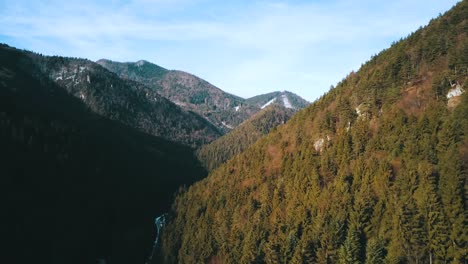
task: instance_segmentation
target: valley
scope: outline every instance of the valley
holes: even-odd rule
[[[103,16],[96,28],[107,48],[122,52],[117,54],[90,52],[90,59],[71,57],[95,45],[91,37],[71,38],[82,48],[70,53],[70,57],[38,53],[43,43],[54,42],[38,34],[0,34],[0,85],[0,172],[3,215],[0,230],[7,247],[1,259],[6,263],[97,263],[101,264],[156,263],[364,263],[368,264],[435,263],[466,263],[468,242],[467,214],[468,174],[468,0],[462,0],[405,37],[393,42],[346,75],[316,100],[309,102],[296,93],[299,89],[309,96],[321,79],[335,75],[312,66],[318,64],[325,69],[331,64],[318,55],[343,56],[332,42],[317,50],[308,50],[315,43],[339,33],[344,41],[355,41],[354,50],[372,39],[351,37],[382,26],[386,20],[349,32],[329,26],[322,32],[310,24],[310,35],[305,36],[298,22],[319,10],[322,4],[300,5],[290,2],[273,4],[257,3],[244,12],[266,5],[272,17],[248,21],[260,39],[268,28],[276,41],[253,39],[245,24],[239,32],[231,28],[240,17],[236,13],[220,24],[182,23],[171,18],[166,1],[151,3],[162,10],[145,10],[145,18],[169,19],[168,23],[112,25],[135,17],[126,12],[139,3],[122,3],[112,20],[97,11],[87,19]],[[223,76],[212,83],[186,71],[170,69],[144,57],[129,61],[120,58],[135,58],[138,48],[124,49],[130,41],[129,30],[133,37],[146,31],[145,41],[160,44],[140,51],[152,58],[160,56],[162,62],[169,57],[191,67],[213,62],[213,76]],[[236,57],[220,47],[226,40],[230,51],[237,44],[244,55],[242,63],[226,67],[220,60],[238,61]],[[227,19],[213,11],[220,7],[212,4],[209,9],[197,10],[206,18],[217,20]],[[30,35],[38,51],[21,49],[19,38]],[[78,34],[85,27],[58,27],[59,36]],[[306,67],[295,60],[309,52],[317,57]],[[178,44],[190,51],[190,55],[166,52]],[[273,80],[269,92],[256,81],[266,76]],[[285,29],[275,23],[286,17],[294,22]],[[358,10],[340,2],[327,7],[340,6],[350,12]],[[245,88],[232,89],[239,79],[245,81]],[[239,91],[252,95],[254,88],[256,96],[239,96],[230,91]],[[192,10],[187,2],[175,10]],[[286,76],[296,76],[286,83],[278,80]],[[201,51],[206,48],[214,58],[207,58]],[[39,21],[46,33],[55,32]],[[190,34],[178,34],[179,30],[190,28]],[[219,88],[215,83],[228,84],[230,89]],[[307,82],[310,88],[304,89],[299,82]],[[108,7],[115,12],[118,2]],[[377,38],[390,32],[374,33]],[[411,23],[399,21],[402,28]],[[295,32],[295,38],[286,38],[291,32]],[[204,41],[214,36],[213,42]],[[72,25],[72,19],[63,25]]]

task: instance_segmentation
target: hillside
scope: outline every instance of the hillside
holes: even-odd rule
[[[95,63],[88,60],[71,58],[43,56],[27,52],[24,54],[29,56],[41,72],[69,93],[82,101],[94,112],[110,119],[118,121],[149,134],[163,137],[168,140],[174,141],[194,147],[208,143],[220,136],[220,132],[212,125],[203,118],[192,112],[183,110],[151,89],[137,82],[122,79]]]
[[[467,93],[468,47],[467,29],[468,1],[461,1],[454,8],[372,58],[362,66],[358,72],[352,72],[325,95],[306,109],[293,116],[288,123],[264,137],[244,152],[213,171],[210,175],[177,196],[162,238],[162,263],[181,263],[465,263],[467,258],[467,213],[466,208],[468,161],[468,97]]]
[[[225,135],[197,150],[197,156],[201,163],[210,171],[218,167],[223,163],[230,159],[234,156],[241,153],[263,136],[267,134],[278,126],[285,123],[293,115],[294,110],[278,105],[273,104],[266,107],[259,112]]]
[[[154,217],[168,210],[174,191],[184,184],[189,184],[207,175],[194,156],[191,148],[155,137],[94,113],[93,108],[55,83],[40,69],[34,56],[1,44],[0,49],[0,173],[2,177],[2,217],[1,234],[6,246],[1,258],[4,263],[144,263],[150,253],[154,237]],[[95,71],[86,71],[92,82],[100,78]],[[114,87],[128,88],[124,84],[112,79]],[[88,98],[101,98],[93,95],[87,94]],[[97,89],[89,93],[101,91]]]
[[[310,104],[306,100],[295,94],[287,91],[280,92],[280,91],[255,96],[247,99],[246,102],[256,106],[262,108],[262,109],[271,104],[278,104],[283,106],[287,108],[298,110],[306,107]]]
[[[227,93],[216,87],[206,81],[186,72],[171,70],[170,71],[148,62],[144,61],[124,63],[101,59],[97,63],[123,77],[147,85],[158,93],[186,110],[195,112],[203,116],[221,130],[225,132],[229,131],[241,123],[260,109],[244,102],[244,99]]]
[[[148,84],[149,86],[154,87],[158,86],[158,80],[164,76],[169,70],[144,60],[141,60],[134,63],[131,62],[123,63],[114,62],[109,60],[101,59],[95,63],[99,64],[110,71],[115,73],[122,78],[129,79],[137,81],[141,83],[144,82]]]

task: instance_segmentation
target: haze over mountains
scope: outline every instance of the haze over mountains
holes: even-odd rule
[[[2,260],[8,263],[331,263],[465,263],[468,259],[467,197],[468,193],[468,37],[467,32],[468,4],[465,0],[417,31],[372,57],[356,72],[351,72],[337,85],[312,104],[289,91],[277,91],[245,99],[228,93],[189,73],[166,69],[144,60],[123,63],[103,59],[98,61],[43,55],[0,44],[0,170],[3,215],[0,230],[6,245]]]

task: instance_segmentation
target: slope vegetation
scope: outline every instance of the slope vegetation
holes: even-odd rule
[[[220,129],[225,132],[229,131],[241,123],[259,110],[259,108],[245,103],[244,99],[225,92],[209,83],[191,74],[185,72],[172,70],[167,70],[157,65],[144,61],[124,63],[102,59],[96,62],[99,64],[122,77],[128,79],[147,85],[161,95],[187,110],[195,112],[203,116]]]
[[[231,131],[227,134],[209,144],[202,146],[197,152],[197,156],[201,162],[207,169],[209,171],[213,170],[234,156],[241,153],[263,136],[267,134],[278,126],[285,123],[293,115],[294,111],[279,105],[270,105],[253,116]]]
[[[468,149],[468,99],[467,92],[468,46],[467,31],[468,1],[462,1],[444,15],[432,20],[428,26],[397,42],[363,65],[358,72],[352,72],[332,90],[306,109],[295,115],[290,121],[214,171],[205,179],[179,194],[175,201],[169,222],[163,234],[162,261],[169,263],[429,263],[465,263],[467,242],[466,211]]]
[[[195,147],[210,142],[220,136],[220,132],[213,125],[197,114],[182,109],[146,86],[137,82],[122,79],[95,63],[88,60],[71,58],[42,56],[28,52],[24,54],[29,56],[34,64],[38,65],[39,72],[35,74],[44,74],[69,93],[82,101],[95,113],[130,126],[143,132]]]
[[[44,75],[34,59],[21,51],[2,45],[0,49],[0,173],[2,181],[2,224],[0,228],[3,240],[8,244],[1,256],[4,263],[143,263],[150,253],[154,233],[153,218],[167,210],[174,191],[184,184],[190,184],[206,175],[190,148],[152,136],[118,122],[103,117],[95,113],[81,100],[75,97],[51,80],[48,75]]]

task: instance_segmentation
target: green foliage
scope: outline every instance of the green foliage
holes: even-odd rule
[[[96,62],[110,71],[116,73],[119,77],[137,82],[152,89],[152,91],[176,103],[185,110],[191,112],[195,113],[205,118],[223,132],[231,131],[231,127],[236,127],[251,116],[260,110],[259,107],[247,103],[245,99],[239,97],[225,92],[205,81],[195,76],[185,72],[172,70],[170,71],[151,63],[145,61],[141,61],[133,63],[123,63],[106,60],[101,60]],[[202,143],[208,143],[211,139]]]
[[[189,99],[189,103],[197,105],[205,103],[206,98],[209,96],[208,91],[203,91],[202,92],[192,95]]]
[[[140,83],[126,79],[122,79],[97,64],[87,60],[57,57],[38,56],[29,52],[25,55],[30,57],[44,75],[48,76],[69,93],[79,98],[94,112],[105,117],[122,123],[144,132],[193,147],[197,147],[210,142],[222,135],[216,127],[202,117],[192,112],[185,111],[173,103],[159,95],[156,91]],[[138,69],[151,68],[153,64],[145,63],[140,66],[134,66]],[[158,73],[158,68],[153,70]],[[148,74],[154,71],[150,69]]]
[[[366,249],[366,256],[365,263],[368,264],[384,264],[385,262],[385,242],[377,238],[375,239],[371,239],[367,242]]]
[[[197,156],[204,166],[210,171],[218,167],[223,163],[242,152],[262,137],[278,126],[285,123],[292,115],[293,111],[278,105],[271,105],[244,122],[238,127],[222,137],[209,144],[202,146],[197,152]]]
[[[360,235],[355,226],[351,226],[346,237],[346,239],[341,247],[340,247],[338,255],[338,263],[343,264],[355,264],[362,263],[361,257],[362,247],[360,239]]]
[[[144,81],[148,79],[155,78],[160,78],[169,71],[168,70],[155,64],[143,60],[133,63],[121,63],[108,60],[102,59],[95,62],[102,66],[110,71],[115,73],[123,78],[138,81]]]

